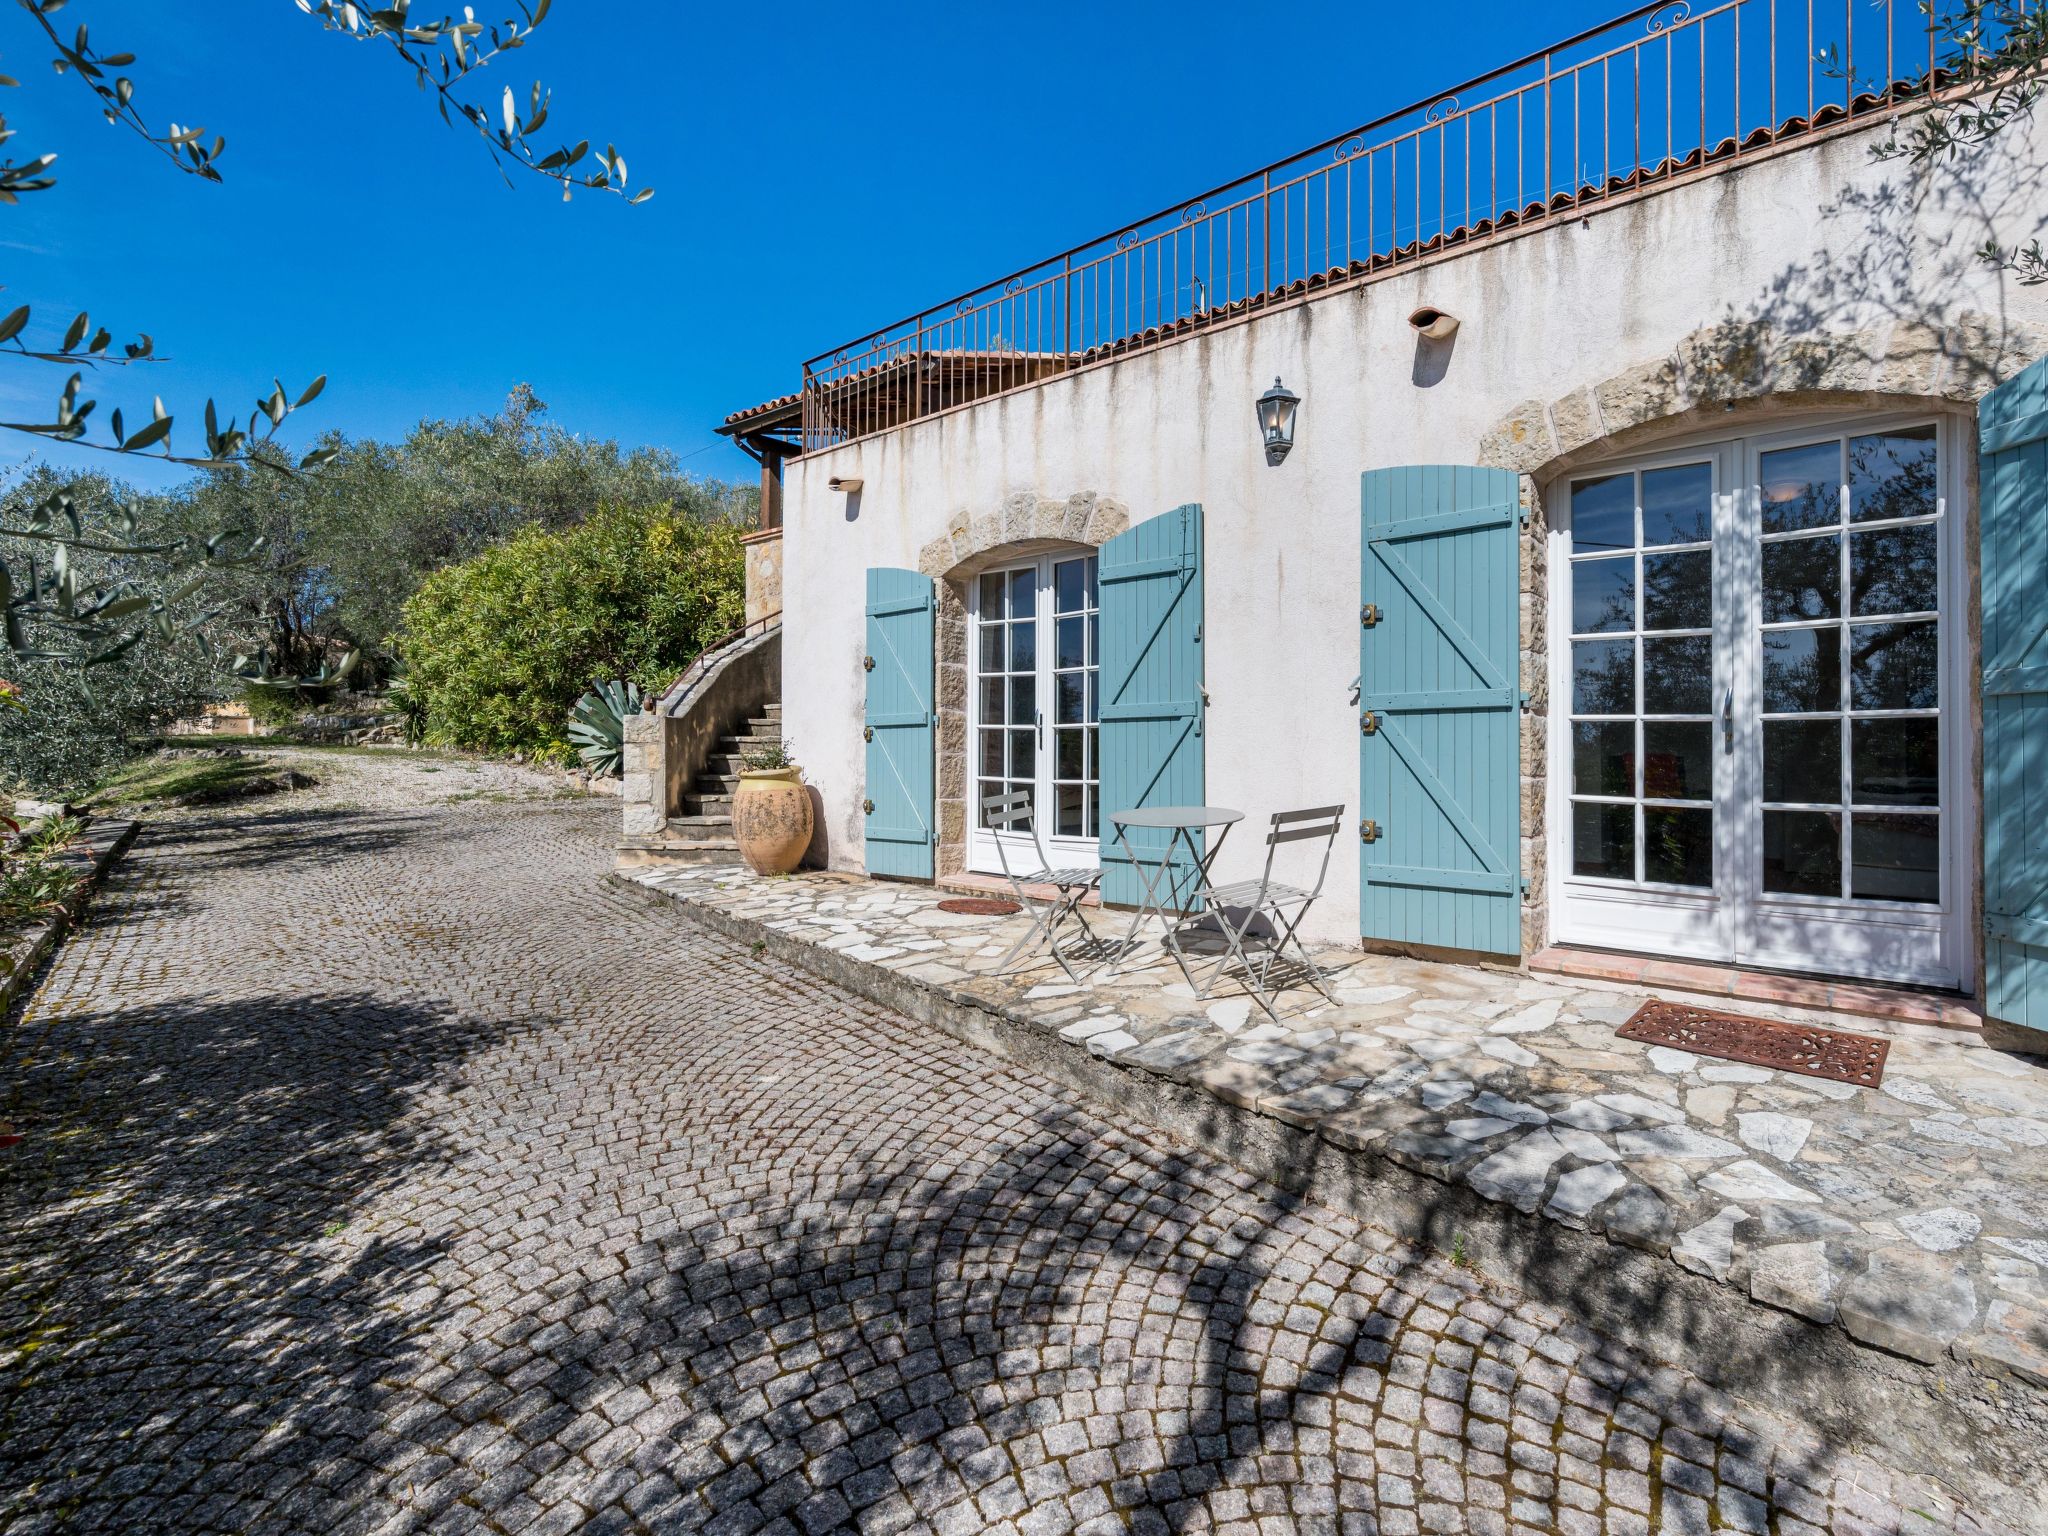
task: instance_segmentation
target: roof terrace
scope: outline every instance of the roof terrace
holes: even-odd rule
[[[805,362],[799,393],[728,417],[729,435],[777,421],[805,453],[867,436],[1316,296],[1581,214],[1588,206],[1618,204],[1857,126],[1926,97],[1969,89],[1977,59],[1919,0],[1733,0],[1701,6],[1668,0],[1603,25],[857,338]]]

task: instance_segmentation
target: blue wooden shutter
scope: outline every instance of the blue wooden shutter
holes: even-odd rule
[[[1363,477],[1363,603],[1377,610],[1375,622],[1361,627],[1361,815],[1377,824],[1378,837],[1361,845],[1361,926],[1365,938],[1507,955],[1521,952],[1520,872],[1519,481],[1511,471],[1460,466],[1417,466],[1367,472]]]
[[[1102,546],[1098,566],[1100,605],[1100,840],[1104,901],[1134,906],[1144,898],[1143,880],[1117,841],[1109,816],[1124,809],[1202,804],[1204,798],[1202,508],[1191,504],[1133,527]],[[1169,839],[1166,833],[1139,831],[1130,836],[1141,859],[1161,857]]]
[[[873,568],[866,572],[866,751],[865,858],[867,873],[932,879],[934,872],[934,586],[929,577],[907,569]]]
[[[2048,588],[2048,363],[2036,363],[1985,397],[1979,409],[1980,473],[1986,1011],[1993,1018],[2038,1030],[2048,1029],[2048,768]]]

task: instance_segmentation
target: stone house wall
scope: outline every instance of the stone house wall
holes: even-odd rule
[[[1938,408],[1965,418],[1986,389],[2048,349],[2048,290],[2013,287],[1970,255],[1988,237],[2014,242],[2039,214],[2029,166],[2048,154],[2048,136],[2036,122],[1931,181],[1869,155],[1877,127],[1413,267],[791,462],[787,477],[785,718],[821,796],[831,864],[861,867],[862,570],[879,565],[922,569],[940,579],[941,847],[959,847],[964,818],[965,577],[975,556],[950,553],[959,530],[1003,525],[1016,508],[1083,486],[1134,524],[1188,502],[1205,507],[1209,796],[1252,814],[1356,798],[1360,471],[1397,464],[1484,464],[1520,472],[1530,515],[1521,570],[1521,663],[1529,704],[1522,771],[1526,950],[1548,940],[1546,501],[1560,477],[1586,464],[1710,430],[1736,437],[1802,412]],[[1278,469],[1265,465],[1251,406],[1277,374],[1303,398],[1295,450]],[[1323,940],[1357,936],[1358,845],[1344,839],[1310,932]],[[1449,345],[1418,342],[1406,316],[1426,304],[1463,321]],[[1259,839],[1239,838],[1224,852],[1218,878],[1257,876]],[[830,477],[861,478],[857,497],[831,492]]]

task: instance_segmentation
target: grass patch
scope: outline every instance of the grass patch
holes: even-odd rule
[[[269,765],[264,758],[252,754],[243,756],[154,756],[138,760],[114,772],[92,789],[85,802],[97,811],[187,799],[195,795],[229,793],[264,775]]]

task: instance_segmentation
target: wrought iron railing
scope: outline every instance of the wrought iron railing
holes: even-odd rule
[[[1733,0],[1701,5],[1666,0],[1586,33],[916,315],[805,363],[802,448],[810,452],[1234,319],[1258,308],[1358,280],[1605,200],[1627,197],[1695,173],[1732,166],[1783,141],[1887,111],[1951,82],[1948,29],[1917,0]]]

